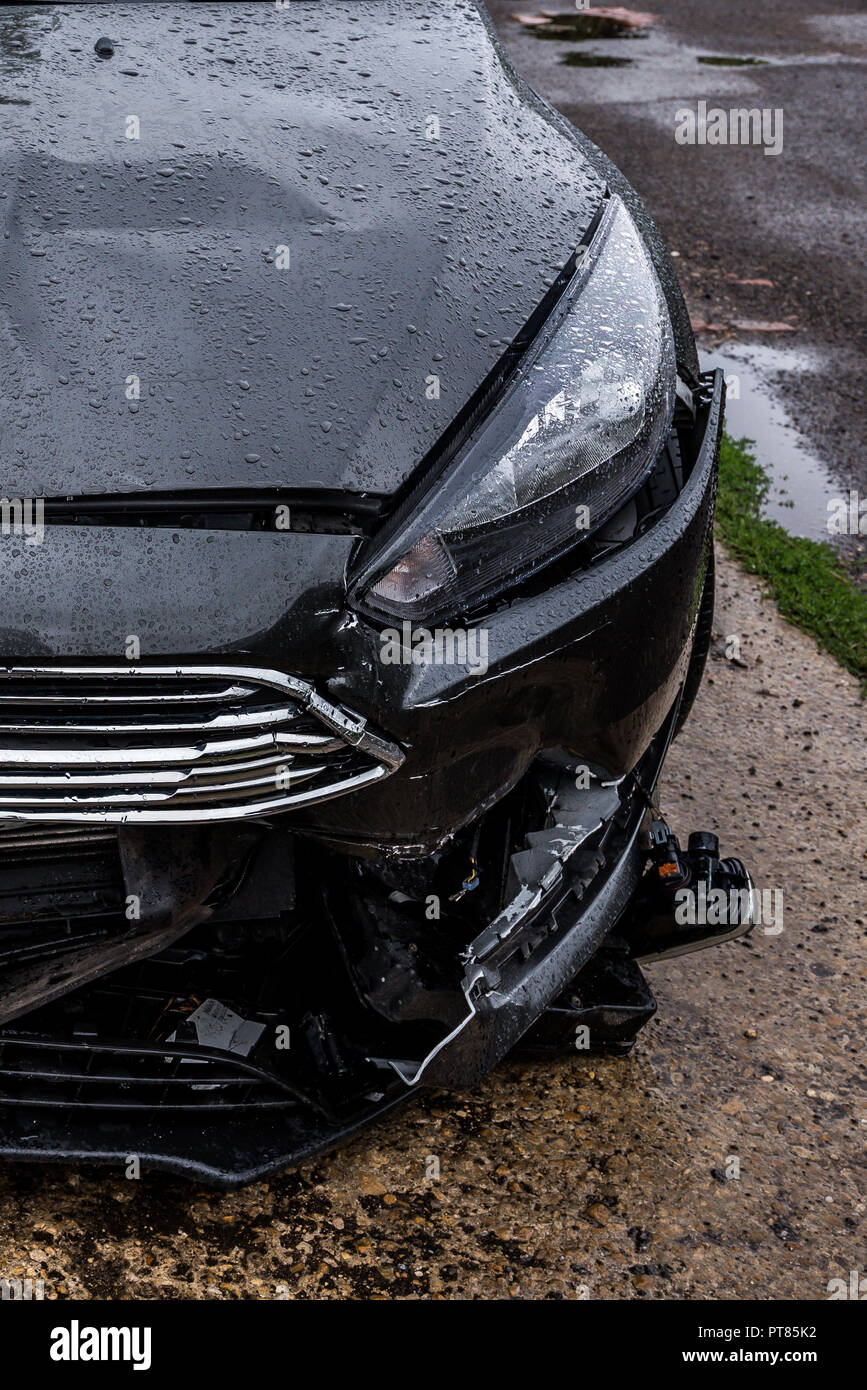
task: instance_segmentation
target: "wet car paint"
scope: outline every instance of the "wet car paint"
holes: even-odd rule
[[[408,478],[523,325],[582,236],[606,185],[623,196],[646,236],[672,315],[682,375],[695,381],[695,348],[672,267],[637,197],[605,157],[532,94],[507,65],[484,12],[462,3],[435,11],[375,0],[327,6],[162,6],[159,48],[148,48],[154,19],[135,7],[58,6],[47,15],[0,15],[0,44],[21,36],[40,56],[16,61],[12,89],[31,102],[4,125],[0,154],[13,193],[0,203],[6,235],[0,250],[0,294],[7,297],[8,381],[3,397],[9,492],[27,495],[206,487],[341,486],[387,493]],[[143,661],[214,653],[302,672],[405,746],[408,760],[392,784],[313,811],[304,820],[349,845],[365,825],[367,841],[424,853],[513,785],[540,747],[566,742],[619,769],[635,764],[670,703],[683,672],[701,579],[708,503],[680,546],[659,546],[658,584],[638,584],[615,564],[490,617],[491,666],[485,677],[450,666],[383,666],[378,631],[347,609],[344,580],[359,544],[346,536],[49,525],[41,547],[4,537],[6,605],[1,634],[6,660],[118,655],[135,634]],[[133,90],[142,139],[126,140],[120,116]],[[268,259],[282,236],[296,249],[285,272]],[[97,30],[114,38],[115,55],[103,61],[92,52]],[[424,396],[428,371],[442,376],[440,400]],[[139,401],[123,399],[130,371],[142,381]],[[439,140],[426,139],[427,118],[439,112]],[[84,101],[85,121],[67,124],[73,105]],[[653,644],[629,636],[652,622]],[[42,135],[50,108],[60,135]]]
[[[326,5],[159,5],[157,44],[150,6],[57,6],[48,14],[0,14],[0,47],[23,28],[36,30],[40,53],[7,83],[11,94],[30,104],[8,108],[0,132],[0,299],[6,315],[6,380],[0,424],[7,438],[6,487],[20,496],[197,486],[318,486],[391,491],[403,482],[502,353],[580,239],[604,191],[603,179],[538,104],[528,107],[497,59],[487,30],[474,7],[338,3]],[[92,49],[103,30],[117,37],[114,57],[102,62]],[[439,398],[427,398],[424,381],[433,372],[441,379]],[[139,399],[128,399],[131,375],[140,381]]]

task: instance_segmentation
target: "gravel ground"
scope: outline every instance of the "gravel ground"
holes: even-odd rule
[[[647,969],[661,1008],[630,1057],[503,1065],[471,1096],[434,1095],[391,1117],[339,1153],[274,1180],[222,1196],[157,1174],[133,1181],[97,1173],[21,1167],[0,1169],[0,1264],[5,1272],[45,1279],[47,1296],[92,1298],[469,1297],[823,1299],[828,1280],[864,1265],[865,1068],[861,1043],[865,981],[867,843],[863,709],[856,682],[779,617],[772,603],[720,554],[717,649],[692,718],[668,760],[662,806],[677,830],[713,828],[727,851],[743,851],[762,886],[784,891],[783,930]],[[739,637],[741,666],[721,654],[730,636]]]

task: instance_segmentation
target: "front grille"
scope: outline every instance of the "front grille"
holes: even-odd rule
[[[0,669],[0,829],[22,822],[129,824],[201,823],[265,815],[333,798],[383,778],[403,762],[401,750],[370,732],[363,720],[321,698],[307,682],[278,672],[231,666],[81,666],[69,667],[10,667]]]
[[[51,1039],[23,1034],[0,1035],[0,1108],[17,1105],[29,1107],[92,1108],[100,1111],[159,1110],[208,1110],[281,1108],[307,1101],[297,1089],[277,1075],[221,1049],[164,1042],[158,1044],[105,1042],[90,1038]]]

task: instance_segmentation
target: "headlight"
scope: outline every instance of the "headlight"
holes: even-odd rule
[[[491,412],[466,441],[447,471],[369,559],[355,591],[361,606],[374,614],[426,620],[468,612],[548,563],[606,521],[641,484],[668,436],[675,402],[675,355],[670,321],[660,286],[642,240],[621,200],[612,197],[589,248],[549,322],[542,329]]]

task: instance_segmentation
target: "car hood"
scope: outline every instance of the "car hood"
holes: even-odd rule
[[[556,120],[502,65],[487,22],[474,4],[396,0],[329,0],[328,4],[69,5],[0,10],[0,347],[4,376],[0,421],[4,494],[23,497],[196,488],[319,487],[391,491],[403,482],[487,374],[581,238],[604,191],[603,182]],[[102,35],[112,40],[114,55],[100,59],[93,46]]]

